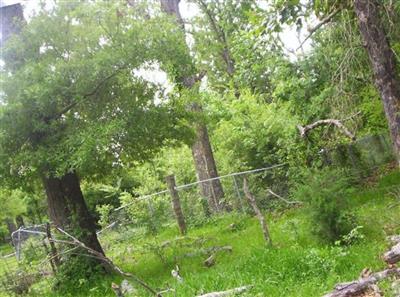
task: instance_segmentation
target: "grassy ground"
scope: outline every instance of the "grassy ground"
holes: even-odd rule
[[[177,238],[176,226],[166,228],[156,236],[141,236],[136,233],[116,233],[107,235],[103,240],[107,253],[123,270],[132,272],[148,282],[152,287],[160,289],[170,287],[175,289],[176,295],[168,293],[164,296],[193,296],[203,293],[227,289],[244,285],[253,285],[252,291],[241,296],[298,297],[320,296],[331,289],[338,282],[356,279],[363,268],[369,267],[375,270],[381,269],[385,266],[379,257],[387,247],[385,240],[387,235],[400,233],[400,205],[395,203],[400,201],[396,194],[400,197],[400,172],[396,171],[370,182],[351,197],[352,212],[356,215],[360,226],[359,232],[365,237],[357,243],[346,247],[337,245],[327,245],[320,242],[309,232],[310,224],[305,211],[302,207],[267,215],[274,247],[267,247],[264,243],[258,222],[255,218],[244,215],[234,214],[217,218],[199,227],[190,229],[186,240],[173,240]],[[115,296],[110,288],[111,282],[119,282],[120,278],[111,276],[97,281],[82,281],[77,291],[73,292],[70,296]],[[207,269],[202,263],[207,256],[181,257],[185,254],[193,253],[196,248],[230,245],[234,248],[232,252],[221,252],[217,254],[215,265]],[[65,293],[61,294],[51,293],[47,282],[42,281],[34,286],[29,296],[69,296]],[[170,275],[177,262],[184,281],[178,284]],[[132,282],[138,290],[137,296],[148,296]],[[167,248],[159,248],[166,240],[171,242]]]

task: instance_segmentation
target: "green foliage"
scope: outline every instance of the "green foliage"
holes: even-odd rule
[[[96,206],[96,210],[99,215],[99,219],[98,221],[99,225],[103,228],[107,226],[111,223],[111,213],[113,210],[114,209],[112,205],[106,204],[102,204],[104,205],[100,205]]]
[[[77,170],[83,175],[89,174],[98,176],[121,163],[149,158],[167,139],[185,137],[187,129],[179,114],[179,104],[165,101],[156,104],[156,95],[162,88],[133,74],[142,65],[155,59],[155,53],[166,53],[169,45],[177,51],[177,44],[173,31],[161,38],[143,33],[143,27],[156,26],[156,21],[134,18],[134,11],[128,10],[132,14],[121,19],[116,16],[115,11],[120,3],[103,2],[99,3],[86,2],[74,5],[60,3],[48,11],[42,11],[27,24],[21,34],[8,42],[3,55],[7,62],[3,68],[2,83],[4,105],[0,114],[2,159],[2,177],[17,176],[36,176],[40,174],[63,174],[71,170]],[[157,57],[162,65],[164,57]]]
[[[305,174],[303,183],[297,187],[293,194],[296,199],[303,201],[307,203],[307,207],[310,215],[312,231],[322,239],[332,243],[340,239],[351,232],[356,226],[355,218],[353,213],[349,211],[349,201],[350,194],[354,192],[352,185],[352,178],[348,177],[348,172],[338,169],[325,168],[320,171],[311,170]]]
[[[0,205],[2,205],[2,209],[0,212],[0,222],[8,218],[13,220],[16,216],[25,213],[27,208],[26,201],[28,197],[27,193],[26,193],[19,189],[9,190],[11,189],[0,189]]]
[[[306,2],[297,0],[275,0],[265,6],[259,1],[226,0],[222,1],[192,0],[199,7],[199,14],[188,22],[192,42],[187,45],[184,33],[173,18],[162,12],[157,0],[135,1],[133,7],[126,7],[126,1],[61,1],[47,8],[43,6],[25,25],[20,35],[14,37],[2,48],[0,126],[1,221],[23,214],[33,221],[42,221],[44,214],[43,191],[36,182],[47,175],[59,176],[76,170],[83,179],[83,190],[91,213],[102,228],[117,219],[128,218],[131,225],[119,233],[111,229],[103,238],[108,254],[127,270],[136,272],[157,287],[169,287],[171,266],[179,260],[185,281],[176,285],[176,296],[189,296],[245,284],[256,284],[249,296],[319,296],[340,279],[354,278],[365,265],[378,266],[375,256],[382,247],[383,232],[398,232],[398,210],[382,187],[377,190],[382,200],[370,199],[376,192],[358,196],[354,192],[354,182],[343,169],[310,170],[301,175],[303,168],[324,166],[323,152],[335,151],[339,158],[348,140],[333,127],[319,127],[302,140],[295,126],[326,118],[346,119],[343,123],[359,137],[388,130],[383,108],[373,84],[369,61],[361,42],[350,1],[320,0]],[[173,218],[168,194],[145,199],[147,195],[166,189],[164,176],[175,173],[178,185],[194,182],[197,178],[189,145],[193,142],[192,126],[196,121],[207,125],[220,174],[284,163],[288,166],[252,177],[249,182],[261,208],[267,210],[273,241],[277,243],[277,249],[265,249],[256,220],[243,215],[230,215],[208,218],[204,215],[204,203],[196,187],[179,192],[190,235],[201,237],[210,234],[210,241],[198,243],[202,248],[209,244],[234,246],[234,255],[218,255],[216,267],[204,271],[200,259],[179,258],[180,254],[192,251],[185,245],[171,244],[170,249],[160,250],[160,242],[174,242],[176,226],[170,227]],[[55,286],[62,295],[112,296],[109,280],[90,258],[71,256],[58,274]],[[308,22],[323,18],[340,7],[340,12],[311,36],[312,50],[290,58],[278,35],[289,27],[303,32]],[[399,2],[384,0],[383,22],[397,59],[400,52]],[[297,182],[294,198],[305,202],[305,208],[289,210],[270,200],[265,189],[270,187],[278,193],[286,193]],[[139,73],[154,68],[165,71],[169,86],[145,80]],[[240,210],[232,180],[224,180],[225,201]],[[208,78],[189,89],[183,88],[184,80],[204,70]],[[199,114],[188,113],[187,105],[194,102],[202,105],[204,113]],[[36,264],[42,256],[28,250],[25,261]],[[28,289],[40,296],[52,295],[38,285]],[[312,232],[324,241],[337,244],[328,247],[312,237]],[[384,181],[391,186],[399,180],[396,175]],[[150,249],[154,254],[144,256],[137,251]],[[1,234],[6,234],[6,226],[0,226]],[[391,216],[379,216],[386,210]],[[124,206],[120,213],[112,210]],[[230,224],[240,226],[233,231]]]
[[[252,0],[243,1],[237,0],[216,1],[204,0],[191,0],[198,5],[200,14],[192,20],[197,28],[193,35],[194,39],[194,49],[196,53],[195,57],[199,67],[206,70],[209,83],[209,88],[222,92],[232,89],[242,85],[241,77],[235,73],[240,69],[244,70],[243,64],[246,63],[242,51],[246,49],[248,44],[238,44],[236,35],[240,34],[246,27],[250,25],[250,20],[256,16],[262,13],[256,1]],[[246,80],[248,87],[257,85],[256,81]],[[249,74],[251,69],[248,69],[246,73]],[[251,65],[252,59],[247,65]],[[254,79],[256,75],[251,76]]]
[[[190,229],[187,237],[177,237],[177,230],[175,226],[161,230],[157,235],[144,235],[131,229],[114,231],[113,236],[101,238],[109,243],[107,253],[124,271],[133,272],[146,281],[153,287],[175,286],[177,296],[193,296],[203,293],[231,288],[248,284],[254,284],[254,288],[242,296],[264,296],[279,297],[283,295],[290,297],[299,297],[320,296],[331,290],[335,284],[356,279],[363,268],[370,267],[374,272],[384,268],[384,264],[378,256],[388,249],[384,239],[389,234],[398,234],[400,230],[397,223],[400,219],[399,205],[393,206],[395,199],[390,196],[392,189],[399,186],[399,170],[389,173],[380,173],[378,183],[367,188],[362,185],[348,197],[349,210],[355,214],[364,227],[357,227],[344,238],[351,238],[351,246],[344,243],[327,246],[312,235],[307,217],[309,213],[306,207],[295,208],[280,214],[273,212],[265,213],[275,245],[273,249],[266,248],[260,229],[258,220],[249,216],[233,214],[217,217],[200,227]],[[111,282],[120,283],[122,278],[114,276],[105,276],[100,273],[97,277],[75,282],[70,285],[79,287],[79,291],[72,287],[61,293],[51,290],[47,278],[34,285],[30,288],[29,296],[46,297],[72,296],[111,297],[116,295],[110,289]],[[217,253],[216,264],[211,268],[203,268],[204,255],[181,258],[178,263],[184,282],[175,284],[171,276],[171,270],[175,269],[176,259],[185,254],[198,251],[198,247],[232,245],[233,253]],[[172,244],[162,251],[162,261],[157,250],[148,251],[149,246],[168,244]],[[138,296],[148,296],[146,292],[133,282],[133,286],[138,290]],[[229,228],[231,224],[239,225],[235,231]],[[384,286],[385,294],[389,294],[389,287]],[[196,244],[197,239],[207,239]],[[187,242],[191,245],[182,244]]]
[[[56,275],[54,282],[54,289],[56,289],[59,294],[70,294],[70,295],[78,293],[85,289],[87,290],[94,287],[91,284],[104,278],[106,272],[104,266],[100,265],[98,261],[92,258],[81,255],[77,255],[68,257],[68,261],[60,266]]]
[[[163,196],[159,196],[151,199],[143,199],[141,200],[131,196],[130,194],[125,192],[120,197],[121,205],[124,207],[127,214],[135,226],[140,226],[145,227],[147,232],[154,234],[160,229],[167,220],[170,214],[170,204],[168,199]]]
[[[376,90],[372,84],[363,89],[360,95],[361,95],[362,101],[360,105],[360,109],[362,113],[365,117],[364,117],[368,123],[365,123],[366,130],[364,133],[372,134],[376,133],[380,133],[387,128],[387,121],[384,115],[383,105],[378,95]]]
[[[238,99],[228,95],[221,99],[217,94],[208,94],[208,100],[207,111],[211,116],[212,123],[215,122],[213,129],[213,135],[212,139],[215,146],[217,158],[223,171],[230,172],[241,169],[254,168],[262,167],[267,164],[275,164],[286,162],[289,158],[290,151],[294,144],[293,139],[297,134],[294,124],[297,120],[291,116],[284,107],[276,104],[267,104],[263,103],[262,99],[253,95],[247,91],[243,91],[241,96]]]

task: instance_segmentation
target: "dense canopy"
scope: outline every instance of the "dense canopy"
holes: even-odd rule
[[[120,0],[60,1],[44,0],[34,4],[6,2],[1,4],[0,125],[0,285],[9,294],[30,294],[34,296],[211,296],[206,294],[242,293],[246,296],[322,296],[338,282],[357,278],[361,269],[367,267],[380,268],[377,255],[383,251],[386,235],[399,235],[400,85],[400,2],[388,0],[309,0]],[[363,270],[363,277],[351,285],[364,292],[377,291],[369,282],[372,272]],[[381,258],[391,265],[400,259],[396,246]],[[379,277],[399,272],[383,270]],[[381,286],[388,296],[397,292]]]

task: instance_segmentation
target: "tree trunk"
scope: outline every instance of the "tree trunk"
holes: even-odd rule
[[[6,223],[10,238],[12,239],[12,233],[16,231],[17,229],[17,228],[13,220],[9,218],[8,217],[5,221]]]
[[[23,215],[18,215],[15,220],[17,224],[17,228],[20,228],[25,226],[24,220],[22,216]]]
[[[196,135],[196,139],[191,148],[198,180],[203,180],[218,177],[218,173],[212,149],[210,142],[206,125],[202,123],[195,124]],[[209,182],[205,182],[200,184],[201,195],[207,199],[209,208],[211,212],[218,212],[226,208],[225,207],[221,200],[224,196],[224,192],[220,181],[217,179]],[[176,18],[177,23],[184,32],[184,23],[180,13],[179,6],[180,0],[160,0],[161,7],[164,12]],[[181,77],[180,79],[186,88],[190,88],[194,87],[195,77]],[[195,112],[202,112],[201,106],[193,103],[191,109]]]
[[[360,30],[364,45],[368,53],[375,79],[375,83],[382,99],[396,156],[400,166],[400,81],[396,74],[396,62],[395,57],[385,33],[379,14],[378,2],[375,0],[354,0],[354,8],[357,15]]]
[[[52,222],[57,226],[69,232],[71,232],[88,247],[104,255],[102,248],[98,240],[95,228],[95,224],[93,219],[89,212],[82,193],[79,180],[77,175],[74,171],[73,173],[68,173],[59,178],[53,177],[44,177],[43,181],[47,197],[49,216]]]
[[[21,4],[17,3],[18,4],[6,5],[0,7],[0,26],[1,32],[0,47],[3,47],[11,36],[14,34],[18,34],[21,30],[21,26],[24,22],[23,10]],[[17,229],[16,225],[13,219],[7,217],[6,224],[11,238],[12,240],[12,233],[16,231]],[[2,56],[1,58],[7,62],[7,60]]]
[[[192,146],[192,153],[195,165],[198,180],[206,180],[212,178],[218,177],[218,173],[215,162],[213,153],[209,139],[207,128],[205,125],[200,123],[196,128],[196,133],[197,137],[195,142]],[[202,196],[206,198],[208,202],[210,212],[219,212],[226,207],[220,202],[224,195],[223,189],[219,179],[216,179],[211,181],[200,183],[200,189]]]
[[[10,37],[14,34],[18,34],[21,30],[22,26],[25,21],[24,19],[22,5],[18,3],[17,4],[7,5],[0,8],[0,24],[2,36],[0,40],[0,47],[4,45]]]
[[[43,182],[47,197],[49,216],[53,223],[59,227],[73,233],[79,233],[74,235],[90,248],[104,254],[101,246],[97,238],[94,222],[88,210],[81,191],[79,180],[76,173],[68,173],[60,178],[50,177],[44,177]],[[5,6],[0,8],[1,34],[2,32],[1,46],[14,34],[18,34],[25,23],[21,4]],[[12,221],[13,224],[8,224],[9,229],[15,229],[15,225]],[[23,223],[21,220],[18,224]]]
[[[214,31],[215,36],[218,42],[222,45],[221,56],[226,65],[226,71],[229,77],[232,77],[235,71],[235,62],[232,57],[230,49],[225,32],[224,31],[221,26],[219,26],[217,18],[209,8],[206,2],[202,0],[199,0],[198,3],[203,11],[206,15],[210,23],[212,31]]]

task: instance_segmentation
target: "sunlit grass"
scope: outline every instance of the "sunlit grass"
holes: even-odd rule
[[[310,223],[305,210],[301,207],[278,213],[266,213],[274,246],[269,248],[265,243],[257,220],[245,214],[231,214],[215,218],[198,227],[189,229],[187,236],[193,239],[204,238],[202,246],[181,247],[176,245],[160,251],[159,247],[166,241],[179,238],[176,226],[165,227],[158,235],[145,235],[141,232],[137,233],[119,233],[105,235],[102,239],[107,247],[107,253],[123,270],[134,273],[157,289],[173,288],[176,292],[176,296],[194,296],[202,293],[227,289],[244,285],[253,285],[252,290],[242,296],[300,297],[319,296],[328,291],[338,282],[356,279],[363,268],[369,267],[375,270],[383,268],[384,264],[379,257],[387,247],[385,240],[386,236],[400,232],[400,205],[395,203],[397,198],[390,194],[392,189],[400,186],[400,173],[396,171],[380,179],[375,186],[362,187],[351,198],[352,211],[357,217],[364,239],[348,247],[339,245],[329,246],[319,241],[310,231]],[[119,282],[121,277],[110,277],[91,283],[86,283],[79,289],[74,291],[70,296],[115,296],[109,287],[112,281]],[[228,252],[217,253],[215,266],[208,268],[203,265],[206,255],[186,257],[181,256],[200,248],[231,245],[233,249],[232,253]],[[55,293],[51,293],[47,281],[35,285],[30,296],[62,296]],[[171,271],[177,263],[184,281],[179,284],[171,275]],[[138,291],[138,296],[148,296],[141,288],[132,282]],[[163,296],[175,296],[172,292]]]

